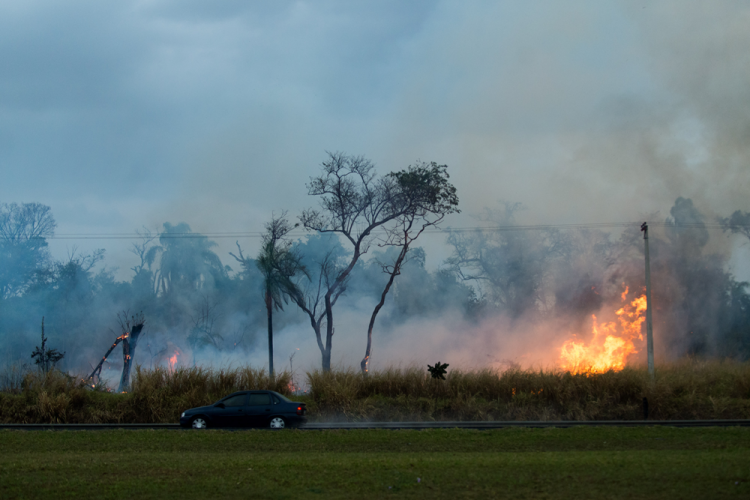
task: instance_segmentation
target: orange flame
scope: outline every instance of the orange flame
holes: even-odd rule
[[[174,371],[177,363],[177,359],[180,354],[179,351],[175,351],[173,355],[172,356],[168,358],[169,369],[170,371]]]
[[[560,356],[562,368],[573,373],[599,373],[611,370],[622,370],[629,356],[638,352],[634,341],[643,341],[641,330],[642,324],[645,320],[644,314],[647,308],[645,294],[627,303],[614,313],[618,316],[619,326],[615,321],[599,324],[596,315],[592,315],[593,324],[592,329],[593,336],[588,345],[583,342],[572,339],[565,342],[562,346]],[[627,301],[628,287],[626,287],[621,296],[623,302]]]

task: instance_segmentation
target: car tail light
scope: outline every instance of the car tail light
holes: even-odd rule
[[[301,405],[297,407],[297,414],[300,415],[304,415],[306,411],[306,409],[305,405]]]

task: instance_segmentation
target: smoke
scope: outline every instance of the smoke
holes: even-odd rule
[[[51,206],[59,224],[58,234],[112,233],[185,221],[197,232],[257,231],[275,208],[296,212],[311,204],[305,186],[326,149],[366,154],[385,173],[420,158],[448,164],[465,213],[448,221],[456,227],[485,223],[510,225],[494,202],[506,197],[529,207],[517,214],[518,224],[651,221],[657,357],[747,355],[745,291],[737,282],[750,278],[746,240],[727,236],[711,224],[736,210],[748,211],[750,144],[750,87],[750,6],[738,0],[699,4],[668,0],[648,4],[585,2],[532,6],[493,2],[465,4],[438,2],[353,7],[332,3],[289,2],[275,8],[234,4],[230,7],[166,4],[62,11],[42,1],[3,7],[0,58],[8,69],[1,80],[0,161],[5,167],[1,199],[38,200]],[[614,309],[624,284],[637,291],[644,287],[642,241],[637,229],[609,233],[590,229],[469,234],[455,233],[455,243],[433,234],[422,237],[422,255],[400,276],[376,325],[373,366],[442,361],[468,367],[480,362],[553,363],[557,341],[590,330],[590,316]],[[35,254],[37,274],[20,276],[27,288],[0,301],[0,341],[5,363],[27,358],[37,341],[42,315],[53,346],[67,353],[62,367],[80,371],[99,358],[119,332],[117,311],[145,312],[148,327],[135,356],[149,366],[163,365],[177,349],[181,365],[265,365],[265,320],[258,276],[244,271],[228,256],[235,239],[220,239],[189,266],[176,295],[159,288],[160,257],[138,274],[126,240],[82,240],[75,251],[68,240],[49,239],[49,254]],[[371,255],[356,268],[349,292],[336,307],[333,363],[356,366],[364,351],[366,324],[384,279]],[[294,367],[316,367],[320,355],[307,319],[291,304],[275,316],[278,361],[295,352]],[[454,243],[491,258],[479,279],[464,281],[458,272]],[[312,264],[332,248],[345,253],[342,243],[313,236],[299,242]],[[106,258],[90,268],[86,260],[104,246]],[[240,240],[247,254],[257,251],[257,239]],[[706,225],[682,231],[682,223]]]
[[[614,320],[626,287],[634,298],[644,290],[643,239],[635,226],[616,236],[599,229],[554,229],[481,230],[452,233],[447,240],[452,252],[439,269],[426,268],[427,249],[414,247],[375,325],[372,369],[447,361],[455,368],[471,369],[480,366],[553,368],[560,365],[560,347],[569,339],[590,340],[593,314],[601,324]],[[7,365],[23,361],[36,344],[42,315],[51,346],[67,353],[60,367],[75,373],[87,372],[121,332],[116,315],[122,311],[144,312],[147,324],[136,353],[136,362],[145,367],[208,366],[219,369],[248,365],[267,365],[266,324],[262,277],[252,263],[232,273],[222,264],[210,239],[191,232],[188,224],[165,224],[160,237],[146,235],[139,247],[142,265],[134,267],[130,282],[118,282],[105,265],[105,253],[71,254],[66,261],[50,262],[43,244],[15,250],[11,255],[18,261],[20,251],[40,253],[33,273],[24,267],[5,267],[19,275],[8,279],[19,286],[0,301],[0,341]],[[750,358],[750,294],[728,271],[727,237],[710,223],[690,198],[678,198],[661,224],[654,220],[650,241],[657,359],[666,362],[686,355]],[[381,265],[394,259],[396,248],[375,249],[355,266],[347,291],[334,308],[333,366],[342,368],[355,367],[363,356],[369,318],[387,279]],[[321,354],[308,318],[291,301],[275,314],[275,357],[278,369],[293,368],[298,373],[320,366]],[[299,284],[316,285],[319,262],[346,262],[351,252],[333,235],[308,235],[294,245],[309,273]],[[507,204],[486,210],[480,218],[488,225],[509,229],[518,224],[519,205]],[[117,378],[121,364],[117,350],[104,366],[103,378]],[[628,360],[639,364],[646,353],[642,350]]]

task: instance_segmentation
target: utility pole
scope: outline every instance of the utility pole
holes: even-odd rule
[[[645,250],[645,267],[646,289],[647,308],[646,313],[647,343],[648,369],[649,375],[652,380],[654,379],[654,364],[653,341],[652,318],[651,284],[650,277],[650,261],[649,252],[648,229],[647,221],[641,225],[641,230],[644,234]]]

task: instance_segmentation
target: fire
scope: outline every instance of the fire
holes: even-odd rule
[[[177,359],[180,354],[179,351],[175,351],[173,355],[172,356],[168,358],[169,370],[173,372],[175,368],[177,363]]]
[[[572,339],[565,342],[562,346],[560,356],[562,368],[573,373],[598,373],[610,370],[623,370],[629,355],[637,353],[635,341],[643,342],[641,327],[645,319],[644,315],[647,307],[645,294],[627,303],[628,287],[625,287],[620,299],[626,303],[616,313],[618,321],[599,323],[596,316],[592,315],[593,324],[592,329],[592,339],[587,345],[583,342]]]

